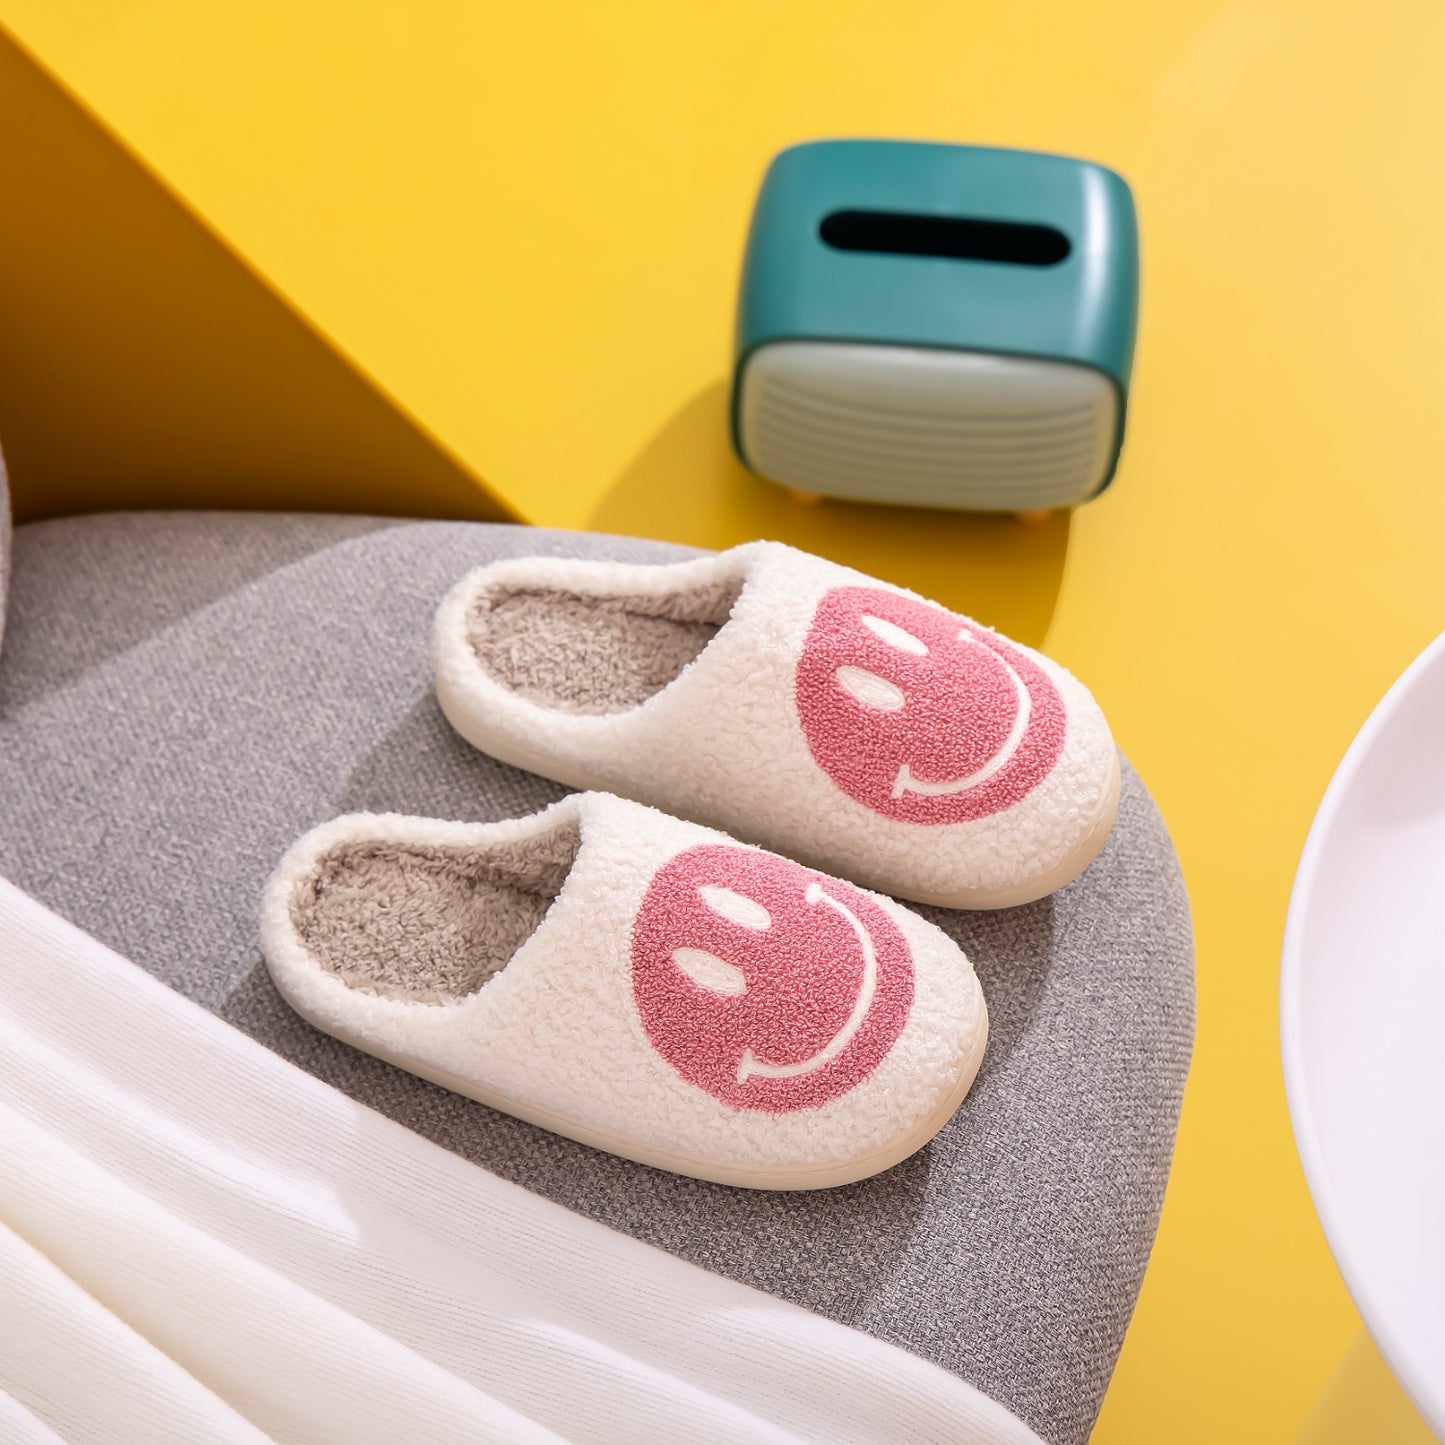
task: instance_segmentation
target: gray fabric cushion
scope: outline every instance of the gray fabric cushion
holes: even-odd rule
[[[1059,1445],[1087,1438],[1130,1315],[1157,1223],[1192,1037],[1192,945],[1186,898],[1166,830],[1139,779],[1126,767],[1121,818],[1103,854],[1082,879],[1045,902],[999,914],[925,912],[967,948],[987,989],[993,1034],[978,1085],[933,1145],[882,1177],[835,1192],[777,1195],[699,1184],[600,1154],[442,1091],[318,1034],[292,1014],[270,985],[255,938],[257,896],[284,847],[313,823],[351,809],[385,809],[464,818],[494,818],[532,811],[564,790],[475,753],[449,730],[432,696],[427,649],[430,615],[443,592],[467,566],[521,550],[666,561],[683,550],[636,541],[470,524],[383,524],[362,519],[130,514],[31,524],[16,533],[10,635],[0,677],[0,872],[176,988],[310,1071],[471,1160],[618,1229],[913,1351],[977,1384]]]

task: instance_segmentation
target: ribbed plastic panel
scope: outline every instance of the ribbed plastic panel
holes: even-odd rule
[[[1073,364],[913,348],[791,342],[762,347],[748,362],[741,387],[740,420],[744,449],[753,468],[775,481],[836,496],[908,505],[1006,511],[1063,506],[1083,500],[1101,484],[1112,452],[1117,404],[1114,388],[1103,375]]]

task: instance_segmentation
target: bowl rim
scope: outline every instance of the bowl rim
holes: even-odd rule
[[[1340,814],[1378,740],[1413,695],[1422,678],[1445,664],[1445,635],[1440,634],[1414,659],[1378,702],[1356,734],[1330,780],[1310,828],[1293,881],[1283,936],[1280,977],[1280,1037],[1285,1091],[1294,1138],[1312,1200],[1334,1260],[1369,1333],[1404,1392],[1434,1431],[1445,1430],[1445,1388],[1419,1371],[1378,1291],[1351,1251],[1350,1234],[1335,1192],[1331,1189],[1326,1159],[1316,1127],[1306,1076],[1302,1018],[1307,969],[1303,936],[1322,862],[1332,841]]]

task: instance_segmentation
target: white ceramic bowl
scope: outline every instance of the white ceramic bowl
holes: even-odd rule
[[[1281,986],[1281,1022],[1284,1074],[1295,1136],[1316,1208],[1340,1271],[1380,1352],[1432,1430],[1445,1436],[1445,641],[1442,635],[1411,665],[1369,717],[1334,776],[1313,824],[1296,876],[1285,934]]]

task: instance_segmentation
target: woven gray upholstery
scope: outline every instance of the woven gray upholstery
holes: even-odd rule
[[[1166,830],[1140,781],[1126,766],[1121,818],[1103,854],[1082,879],[1045,902],[997,914],[925,913],[964,944],[985,983],[992,1043],[973,1094],[931,1146],[882,1177],[832,1193],[771,1195],[688,1181],[592,1151],[433,1087],[319,1034],[294,1016],[273,990],[256,945],[255,910],[260,889],[285,846],[316,821],[360,808],[489,819],[531,811],[564,790],[477,754],[449,731],[432,697],[427,652],[432,609],[466,567],[519,550],[666,561],[683,549],[620,539],[470,524],[383,524],[362,519],[202,515],[115,515],[33,524],[16,531],[9,632],[0,666],[0,873],[184,993],[315,1074],[469,1159],[620,1230],[911,1350],[962,1376],[1014,1410],[1050,1442],[1083,1442],[1094,1419],[1138,1291],[1160,1209],[1193,1031],[1192,946],[1186,898]]]

